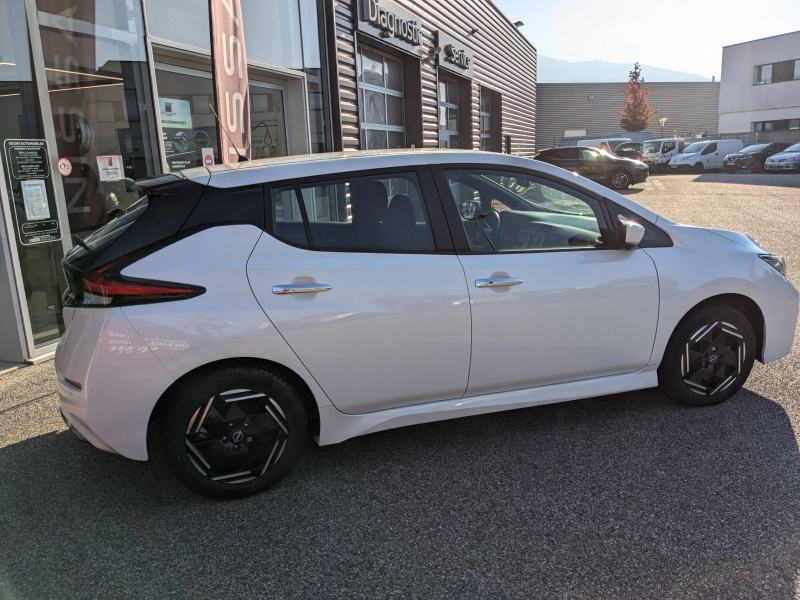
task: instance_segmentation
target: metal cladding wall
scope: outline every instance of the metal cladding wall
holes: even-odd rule
[[[474,51],[474,77],[472,81],[472,148],[479,148],[479,86],[483,85],[502,94],[502,136],[511,136],[512,154],[532,155],[535,149],[536,117],[536,50],[489,0],[465,0],[455,3],[444,0],[394,0],[398,5],[417,16],[422,23],[422,41],[426,51],[435,48],[433,31],[441,30]],[[381,43],[360,32],[356,34],[357,0],[337,0],[336,5],[336,44],[343,145],[344,150],[360,149],[359,120],[356,65],[356,43]],[[439,136],[438,122],[437,69],[434,58],[421,62],[421,76],[424,147],[437,147]],[[474,35],[469,35],[473,28],[479,29]]]
[[[566,129],[588,129],[588,135],[622,131],[615,111],[624,109],[625,98],[621,92],[627,88],[627,83],[559,83],[547,84],[539,83],[537,87],[537,147],[541,149],[559,145]],[[661,135],[661,127],[658,119],[665,116],[668,120],[664,128],[664,137],[671,137],[676,128],[681,136],[688,133],[697,134],[704,132],[717,133],[719,117],[718,113],[720,84],[716,82],[689,82],[683,83],[669,82],[645,83],[650,89],[650,107],[661,109],[648,130],[657,138]]]

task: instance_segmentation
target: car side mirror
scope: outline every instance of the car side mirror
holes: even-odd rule
[[[623,217],[619,217],[617,232],[618,236],[617,247],[620,249],[632,249],[638,246],[641,242],[645,233],[645,228],[640,224]]]

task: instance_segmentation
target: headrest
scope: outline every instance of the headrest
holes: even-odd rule
[[[351,196],[350,201],[352,214],[354,223],[360,222],[373,223],[383,221],[386,215],[388,200],[388,195],[383,184],[377,181],[364,179],[356,179],[350,186],[350,190]]]

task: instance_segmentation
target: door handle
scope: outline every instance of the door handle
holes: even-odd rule
[[[480,288],[495,287],[499,287],[519,285],[523,283],[523,280],[519,278],[507,277],[495,277],[497,278],[477,279],[475,282],[476,287]]]
[[[278,295],[302,293],[315,293],[328,291],[332,289],[332,286],[327,284],[313,283],[300,283],[294,284],[276,285],[272,287],[272,293]]]

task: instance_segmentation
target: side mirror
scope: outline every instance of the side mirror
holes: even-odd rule
[[[620,249],[632,249],[638,246],[645,234],[645,228],[640,224],[623,217],[619,217],[617,230],[618,238],[617,247]]]

